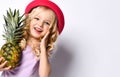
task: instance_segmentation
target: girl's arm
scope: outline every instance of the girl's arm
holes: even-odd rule
[[[39,69],[39,73],[40,77],[49,77],[51,70],[50,64],[48,58],[47,54],[45,49],[43,48],[44,49],[40,49],[42,50],[40,56],[40,62],[39,60],[40,64]]]
[[[41,50],[40,57],[40,61],[39,65],[40,63],[39,68],[39,73],[40,77],[49,77],[50,76],[51,68],[48,58],[46,50],[46,41],[48,37],[49,33],[48,31],[42,40],[41,39],[40,50]]]

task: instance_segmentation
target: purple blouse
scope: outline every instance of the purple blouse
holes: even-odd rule
[[[20,66],[19,66],[12,70],[8,71],[3,71],[1,75],[1,77],[39,77],[38,70],[39,66],[39,62],[36,58],[32,51],[32,48],[29,46],[27,46],[25,50],[24,48],[22,60],[21,61]]]

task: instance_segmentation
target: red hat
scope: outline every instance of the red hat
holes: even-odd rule
[[[45,6],[49,8],[54,11],[57,17],[58,21],[58,26],[57,24],[58,28],[59,34],[61,33],[64,27],[64,17],[63,13],[59,7],[54,3],[48,0],[35,0],[31,2],[26,6],[25,13],[26,14],[27,14],[34,8],[38,6]]]

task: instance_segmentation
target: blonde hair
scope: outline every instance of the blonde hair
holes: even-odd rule
[[[58,37],[58,29],[57,29],[57,17],[55,16],[54,22],[50,25],[52,27],[50,28],[50,33],[48,37],[48,40],[47,42],[48,44],[46,48],[47,51],[47,53],[49,57],[51,55],[51,51],[53,50],[55,41],[57,40],[57,37]],[[33,16],[35,16],[37,14],[37,8],[42,8],[46,10],[50,10],[49,8],[46,7],[40,6],[35,8],[26,16],[26,19],[25,19],[25,27],[24,27],[24,39],[21,41],[21,45],[23,45],[23,47],[22,47],[24,49],[26,47],[27,44],[26,44],[26,42],[29,36],[29,25],[30,25],[30,23]],[[40,54],[40,50],[39,50],[39,54]],[[37,55],[38,53],[35,53]],[[52,10],[51,10],[52,11]],[[53,12],[54,13],[54,12]],[[54,15],[55,15],[55,14]],[[41,39],[40,39],[41,40]]]

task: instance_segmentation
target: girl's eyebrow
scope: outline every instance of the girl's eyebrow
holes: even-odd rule
[[[44,20],[46,21],[50,23],[52,22],[49,20]]]

